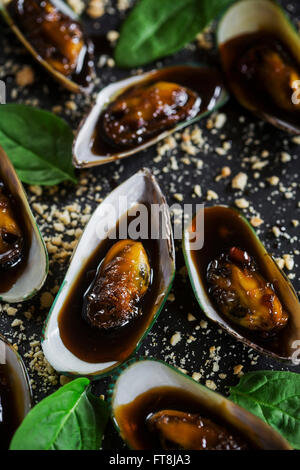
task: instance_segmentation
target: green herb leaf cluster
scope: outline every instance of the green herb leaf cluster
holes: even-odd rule
[[[157,59],[174,53],[193,40],[197,34],[201,31],[227,7],[234,1],[232,0],[140,0],[123,24],[121,31],[119,40],[115,52],[115,59],[118,66],[128,68],[144,65]]]
[[[256,415],[275,429],[284,437],[287,439],[293,448],[300,449],[300,374],[284,371],[256,371],[245,374],[241,379],[238,385],[230,388],[230,399],[234,402]]]
[[[79,378],[67,384],[37,404],[28,414],[16,432],[12,440],[10,450],[98,450],[101,445],[103,434],[109,415],[107,404],[101,399],[91,394],[89,387],[90,381],[86,378]]]
[[[72,130],[66,122],[50,112],[21,104],[6,104],[0,106],[0,144],[4,149],[12,162],[21,180],[26,183],[36,185],[55,185],[65,180],[76,181],[72,164],[72,150],[73,134]]]

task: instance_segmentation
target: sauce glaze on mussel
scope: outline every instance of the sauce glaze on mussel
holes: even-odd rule
[[[189,227],[185,232],[183,246],[186,263],[193,288],[200,306],[206,315],[235,337],[258,351],[278,359],[291,361],[295,348],[294,342],[300,336],[300,306],[298,298],[290,282],[267,251],[248,222],[236,210],[223,206],[215,206],[200,210]],[[204,242],[202,249],[193,249],[193,237],[203,236]]]
[[[127,362],[119,370],[108,392],[108,400],[111,408],[113,420],[119,434],[132,450],[156,450],[160,449],[169,450],[253,450],[290,449],[289,444],[273,429],[269,427],[266,423],[221,395],[201,385],[174,368],[160,361],[144,358],[138,358]]]
[[[228,96],[223,84],[222,77],[217,69],[199,65],[181,65],[155,70],[114,83],[100,91],[96,101],[88,115],[83,120],[78,130],[73,149],[74,164],[78,167],[90,166],[107,163],[116,159],[124,158],[150,146],[174,132],[200,119],[204,116],[223,105],[227,100]]]
[[[141,242],[137,242],[132,240],[121,240],[113,245],[108,252],[98,269],[95,279],[84,295],[83,316],[91,326],[106,331],[124,326],[134,318],[142,313],[138,306],[140,300],[146,292],[150,283],[151,270],[147,254]]]
[[[25,219],[25,214],[20,214],[17,202],[5,184],[0,179],[0,294],[4,294],[10,290],[16,281],[21,275],[25,269],[28,258],[29,248],[31,240],[30,234]]]
[[[199,113],[201,108],[201,99],[196,92],[172,82],[162,81],[158,81],[153,83],[133,87],[123,93],[113,102],[106,109],[100,119],[99,127],[102,131],[102,136],[107,140],[109,144],[117,148],[129,148],[143,144],[144,142],[183,121],[191,119]]]
[[[1,162],[0,171],[0,299],[6,302],[12,303],[21,302],[33,296],[42,286],[46,278],[48,270],[48,257],[44,242],[39,231],[29,206],[25,192],[13,166],[11,162],[0,146],[0,158]]]
[[[271,335],[287,325],[288,319],[288,314],[284,311],[281,303],[276,294],[272,285],[264,279],[254,262],[247,252],[235,247],[231,247],[228,253],[223,253],[216,259],[210,262],[207,269],[207,281],[209,286],[208,291],[213,300],[220,311],[233,322],[242,327],[250,330],[259,332],[263,336]]]
[[[83,91],[91,86],[93,70],[93,45],[86,37],[80,24],[75,15],[61,0],[11,0],[7,8],[2,10],[4,17],[25,46],[34,56],[64,86],[74,92]]]
[[[23,255],[25,257],[24,248],[25,236],[19,222],[16,218],[16,207],[13,207],[13,203],[10,196],[5,189],[4,183],[0,180],[0,271],[6,271],[14,268],[22,262]]]
[[[135,347],[139,338],[152,317],[159,288],[158,241],[147,239],[143,240],[119,239],[119,227],[127,225],[135,221],[136,217],[124,214],[118,222],[116,232],[117,239],[112,238],[108,235],[89,256],[88,260],[82,265],[80,273],[74,283],[73,287],[59,313],[58,324],[61,339],[67,348],[79,358],[92,364],[100,362],[116,361],[120,362],[128,357]]]
[[[220,23],[218,35],[219,46],[222,64],[227,77],[227,82],[235,95],[242,105],[273,124],[289,132],[300,134],[300,104],[293,100],[296,85],[300,83],[300,37],[289,22],[277,3],[270,0],[242,0],[229,9]]]
[[[235,436],[223,426],[214,422],[211,419],[202,417],[200,413],[193,413],[186,411],[180,411],[172,409],[163,409],[148,416],[146,420],[150,433],[157,435],[162,449],[169,450],[249,450],[249,446],[243,440],[240,436]]]

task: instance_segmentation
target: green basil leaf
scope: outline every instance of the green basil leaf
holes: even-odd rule
[[[86,378],[79,378],[65,385],[51,395],[45,398],[30,411],[16,432],[12,440],[10,450],[98,450],[101,445],[103,434],[107,421],[109,413],[107,404],[102,400],[92,395],[89,389],[89,385],[90,381]]]
[[[230,388],[230,399],[242,407],[253,413],[274,428],[296,449],[300,449],[300,374],[282,371],[256,371],[245,374],[241,379],[238,385]]]
[[[72,150],[73,134],[72,130],[66,122],[53,114],[47,111],[20,104],[6,104],[0,106],[0,144],[4,149],[12,162],[21,180],[26,183],[40,185],[54,185],[66,180],[76,181],[72,164]]]
[[[202,30],[218,15],[229,5],[234,1],[232,0],[140,0],[125,21],[121,29],[120,37],[115,52],[115,59],[118,66],[125,67],[132,67],[144,65],[154,60],[173,53],[179,50],[185,45],[193,40],[198,33]]]

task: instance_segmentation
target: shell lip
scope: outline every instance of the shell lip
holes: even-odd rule
[[[262,426],[265,432],[271,432],[273,438],[280,439],[280,443],[282,447],[282,450],[292,450],[292,448],[285,438],[280,435],[276,430],[256,416],[233,402],[219,393],[211,390],[196,381],[189,376],[185,374],[175,367],[157,358],[139,356],[141,357],[135,357],[128,360],[117,368],[111,378],[111,381],[108,387],[107,396],[107,400],[114,427],[126,444],[131,450],[135,450],[128,441],[124,435],[123,435],[114,411],[114,402],[117,392],[119,379],[128,368],[138,363],[147,363],[151,362],[162,365],[171,370],[172,373],[177,375],[182,378],[188,383],[190,383],[196,386],[210,396],[210,400],[219,398],[230,407],[227,413],[230,412],[230,408],[233,410],[238,410],[241,415],[241,413],[247,418],[252,418],[252,426],[254,421]],[[147,389],[155,388],[155,383],[152,382],[150,387]]]
[[[24,381],[25,386],[28,393],[27,396],[27,405],[24,411],[24,416],[28,413],[33,406],[34,404],[32,388],[28,372],[24,362],[20,354],[14,349],[12,345],[5,336],[3,336],[0,332],[0,341],[3,341],[6,345],[13,353],[21,370],[21,374]]]
[[[263,119],[272,125],[292,135],[299,135],[300,133],[300,125],[298,126],[292,123],[287,122],[282,119],[275,117],[269,114],[262,111],[254,111],[254,113],[259,117]]]
[[[81,84],[76,81],[76,77],[62,75],[62,73],[52,67],[33,47],[19,28],[14,22],[6,6],[0,1],[0,13],[8,25],[26,49],[41,66],[56,80],[65,88],[71,92],[88,94],[92,90],[94,86],[92,78],[95,74],[94,53],[94,46],[91,40],[84,34],[84,38],[86,49],[86,56],[85,60],[87,63],[89,79],[86,85]],[[54,5],[74,20],[79,21],[79,17],[68,6],[68,5],[60,0],[50,0]]]
[[[298,31],[285,12],[275,0],[240,0],[229,7],[222,16],[217,28],[217,42],[219,49],[229,41],[243,34],[265,31],[271,33],[275,31],[281,37],[286,30],[284,42],[290,47],[288,43],[294,42],[292,57],[299,57],[300,53],[300,37]],[[229,87],[239,103],[259,118],[264,120],[275,127],[292,135],[300,135],[300,124],[286,118],[279,116],[273,115],[271,111],[259,109],[259,102],[255,105],[248,100],[245,95],[238,96],[230,85]],[[276,20],[280,27],[275,28],[273,24],[267,24],[266,21],[270,21],[267,17],[266,13],[257,14],[254,19],[252,14],[253,8],[253,3],[257,4],[257,8],[262,5],[269,10],[269,16]],[[234,23],[237,23],[237,13],[240,7],[245,9],[249,9],[250,15],[243,14],[247,18],[243,18],[245,29],[241,29]],[[227,75],[226,67],[220,53],[223,69]]]
[[[153,312],[149,322],[145,324],[145,328],[137,341],[133,350],[122,362],[118,361],[112,361],[105,363],[95,363],[94,365],[99,367],[92,371],[87,371],[86,366],[93,366],[93,363],[88,363],[80,359],[67,348],[63,343],[60,336],[57,322],[57,318],[64,301],[58,305],[62,295],[65,300],[68,290],[72,285],[72,280],[68,279],[72,263],[76,257],[76,252],[84,236],[90,222],[86,226],[77,246],[72,255],[70,267],[62,284],[43,326],[42,346],[44,353],[48,360],[58,372],[64,375],[72,377],[84,376],[94,380],[108,376],[125,361],[136,353],[146,336],[153,326],[162,310],[172,286],[175,274],[175,251],[172,228],[168,211],[165,215],[165,222],[168,229],[169,236],[163,249],[164,253],[168,260],[168,273],[158,293],[158,300],[157,304],[153,305]],[[111,193],[107,197],[98,207],[109,198],[125,190],[133,179],[141,178],[141,186],[145,180],[151,182],[161,204],[165,204],[165,198],[153,173],[147,168],[143,168],[122,183]],[[58,338],[60,346],[62,345],[62,354],[66,354],[73,361],[72,366],[66,368],[61,361],[58,368],[55,363],[55,348],[50,343],[54,337]],[[109,364],[101,369],[100,364]],[[55,319],[52,322],[53,315],[55,315]]]
[[[207,64],[193,62],[184,64],[180,63],[160,69],[153,69],[138,76],[134,76],[112,83],[100,90],[95,101],[81,121],[75,135],[72,152],[73,156],[73,165],[77,168],[87,168],[108,163],[117,160],[131,156],[146,149],[172,134],[196,122],[222,107],[229,99],[229,95],[222,80],[222,90],[213,107],[201,113],[197,116],[193,118],[179,123],[174,127],[163,132],[140,145],[126,150],[121,150],[111,154],[103,155],[99,155],[93,154],[90,148],[90,144],[97,121],[101,113],[114,98],[127,88],[148,78],[159,70],[170,69],[180,67],[196,67],[210,69],[216,72],[219,70],[215,67],[212,67]],[[88,157],[84,159],[80,156],[83,152],[88,153]],[[89,134],[85,137],[81,138],[81,133]],[[106,97],[101,102],[102,95]]]
[[[0,294],[0,301],[4,301],[10,303],[24,302],[33,297],[42,287],[47,277],[49,269],[49,261],[48,254],[45,243],[32,212],[23,186],[19,179],[15,170],[10,160],[1,146],[0,149],[0,155],[2,171],[1,170],[0,175],[5,185],[6,183],[13,197],[17,196],[29,222],[30,228],[30,238],[31,236],[29,251],[25,265],[24,271],[23,271],[9,290]],[[10,293],[14,291],[16,285],[19,283],[21,284],[20,280],[28,277],[29,274],[34,277],[34,272],[36,272],[34,264],[38,262],[42,267],[42,272],[38,273],[38,278],[32,280],[31,285],[21,294],[14,292],[12,296]],[[34,253],[37,253],[38,259],[32,260]]]
[[[244,336],[235,328],[234,324],[230,323],[227,319],[221,316],[206,294],[201,298],[199,291],[204,294],[205,292],[202,280],[194,262],[189,254],[189,238],[188,234],[190,226],[183,232],[182,247],[184,258],[193,292],[195,296],[200,308],[207,318],[215,323],[225,331],[239,341],[263,355],[270,357],[284,363],[291,365],[296,365],[293,361],[293,356],[283,356],[256,343],[252,340]],[[253,228],[245,217],[236,208],[225,205],[219,205],[217,206],[210,206],[212,207],[228,209],[235,212],[239,217],[240,223],[245,224],[248,230],[251,231],[256,243],[259,243],[261,247],[263,247],[265,253],[272,262],[276,268],[276,270],[288,286],[291,293],[300,306],[296,291],[290,281],[282,270],[277,265],[272,256],[267,251]]]

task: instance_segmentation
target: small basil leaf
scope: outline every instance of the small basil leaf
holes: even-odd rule
[[[72,150],[73,134],[72,130],[66,122],[53,114],[43,110],[20,104],[8,104],[0,106],[0,144],[4,149],[12,162],[21,180],[26,183],[40,185],[54,185],[66,180],[76,181],[72,164]]]
[[[229,5],[234,1],[232,0],[165,0],[161,1],[153,0],[140,0],[125,21],[121,29],[120,37],[115,52],[115,59],[118,66],[123,67],[134,67],[146,64],[154,60],[173,53],[179,50],[185,45],[193,40],[198,33],[202,30]]]
[[[296,449],[300,449],[300,374],[282,371],[256,371],[245,374],[241,379],[238,385],[230,388],[230,399],[242,407],[256,415],[275,429]]]
[[[101,445],[103,434],[107,421],[109,413],[107,404],[102,400],[92,395],[89,389],[89,380],[85,378],[79,378],[67,384],[37,404],[28,414],[16,432],[12,440],[10,450],[98,450]]]

